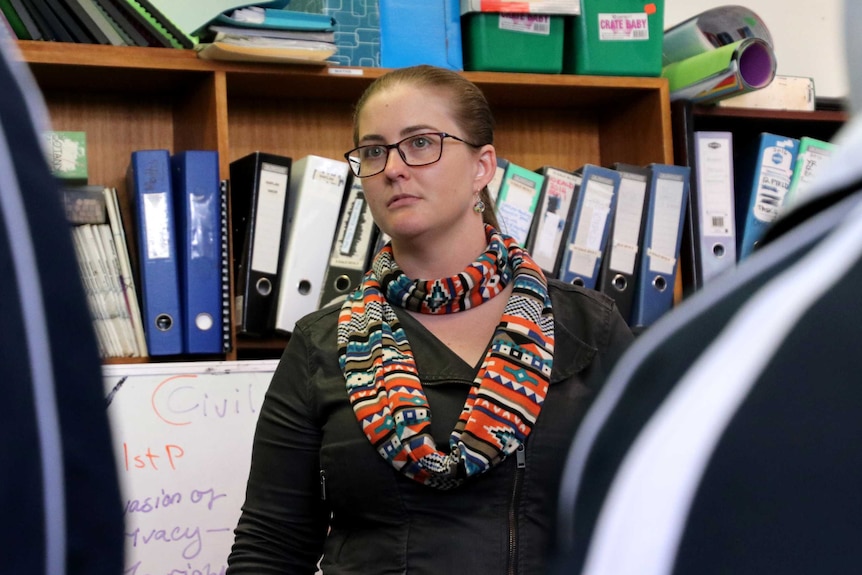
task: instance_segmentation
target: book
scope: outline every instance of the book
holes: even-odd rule
[[[138,254],[141,282],[141,296],[147,346],[150,356],[175,355],[183,352],[183,329],[174,209],[174,193],[171,180],[170,153],[164,149],[133,151],[127,171],[127,187],[133,199],[137,218]]]
[[[0,0],[0,9],[5,17],[12,31],[17,38],[23,40],[39,40],[41,35],[29,15],[20,3],[16,1],[18,8],[13,4],[12,0]]]
[[[136,42],[143,42],[136,45],[154,47],[179,48],[183,47],[178,42],[168,35],[164,29],[148,14],[146,14],[134,0],[96,0],[115,22],[119,24],[129,35],[134,37]]]
[[[276,303],[280,278],[278,272],[284,250],[288,203],[289,183],[291,176],[292,158],[258,151],[233,161],[230,165],[231,214],[236,292],[235,306],[237,319],[237,331],[242,334],[262,336],[271,334],[274,330]]]
[[[108,38],[86,10],[82,6],[77,0],[53,0],[58,7],[57,15],[62,19],[64,23],[73,33],[80,43],[92,43],[104,45],[108,45],[111,43]]]
[[[309,155],[294,161],[289,186],[287,219],[283,232],[284,249],[279,267],[279,286],[274,327],[277,332],[291,333],[300,318],[318,308],[325,275],[343,196],[346,190],[349,171],[347,162],[314,155]]]
[[[102,288],[102,297],[106,299],[111,321],[120,344],[120,353],[122,357],[135,357],[140,356],[136,347],[131,317],[125,302],[125,296],[120,279],[119,258],[109,223],[89,226],[95,248],[96,259],[103,277]]]
[[[76,40],[61,22],[50,8],[45,0],[21,0],[23,4],[34,21],[41,31],[43,38],[50,41],[67,42],[75,42]]]
[[[88,166],[86,132],[80,131],[60,131],[50,130],[43,133],[44,144],[48,159],[50,169],[54,176],[60,180],[63,185],[85,185],[88,181]]]
[[[99,299],[97,284],[94,278],[95,271],[86,247],[84,235],[78,231],[80,226],[74,226],[71,231],[73,245],[79,270],[84,288],[87,304],[96,336],[100,357],[105,358],[119,356],[119,345],[116,335],[112,335],[109,329],[107,312],[104,307],[104,303]]]
[[[310,43],[302,41],[260,38],[227,38],[220,41],[205,43],[199,43],[195,48],[198,57],[203,59],[227,61],[285,63],[321,66],[327,66],[325,60],[337,52],[334,44],[319,42]]]
[[[103,187],[96,185],[83,185],[79,186],[62,186],[61,191],[63,206],[67,221],[74,225],[81,224],[97,224],[107,222],[107,207]]]
[[[106,43],[117,46],[129,45],[133,45],[132,41],[126,37],[108,17],[100,7],[96,4],[94,0],[68,0],[72,3],[76,3],[79,7],[104,36]]]
[[[218,152],[210,150],[186,150],[171,155],[171,170],[175,207],[176,236],[183,333],[183,354],[215,354],[222,352],[222,286],[221,267],[222,263],[221,194],[218,166]]]
[[[534,260],[547,275],[555,275],[566,224],[572,202],[579,188],[579,177],[573,173],[553,166],[544,166],[536,171],[544,177],[540,203],[534,217],[535,232],[531,236],[527,248]]]
[[[595,289],[601,265],[601,261],[606,248],[611,222],[615,209],[620,181],[620,173],[614,170],[593,164],[586,164],[578,170],[581,180],[577,201],[573,203],[569,226],[565,238],[558,277],[563,281],[591,289]]]
[[[149,17],[147,18],[160,33],[170,38],[172,43],[177,47],[191,49],[197,44],[196,38],[179,27],[152,0],[134,0],[133,6],[137,7],[141,13]]]
[[[376,231],[369,205],[365,198],[360,178],[350,176],[350,183],[342,205],[335,237],[331,249],[318,307],[322,307],[343,301],[351,291],[355,290],[361,281],[375,245]]]
[[[814,78],[808,77],[776,74],[770,83],[765,87],[739,95],[719,100],[716,105],[723,107],[804,111],[814,111],[816,106]]]
[[[216,17],[212,22],[236,26],[265,29],[276,29],[322,31],[334,31],[335,20],[329,15],[285,9],[281,8],[249,5],[235,10],[229,13],[223,13]]]
[[[544,179],[543,175],[523,167],[508,161],[496,201],[496,207],[498,220],[503,233],[512,237],[522,246],[526,246],[529,234],[531,230],[535,212],[540,198]]]
[[[129,45],[144,47],[157,46],[162,46],[162,43],[150,39],[149,34],[145,36],[134,21],[129,18],[116,2],[116,0],[93,0],[96,5],[105,15],[118,32],[122,35]]]
[[[736,194],[737,257],[740,262],[751,254],[767,229],[781,213],[793,173],[799,146],[799,139],[765,132],[760,134],[751,148],[741,151],[740,160],[736,165]]]
[[[104,194],[106,205],[107,220],[110,226],[117,253],[120,279],[125,304],[128,310],[136,351],[135,357],[143,357],[148,356],[142,316],[136,284],[134,277],[132,263],[123,220],[116,188],[104,188]]]
[[[784,204],[784,209],[788,209],[797,204],[805,201],[808,189],[814,181],[819,171],[823,169],[834,152],[837,146],[830,142],[807,136],[799,138],[799,147],[786,197]]]
[[[225,25],[212,25],[207,27],[206,31],[202,36],[203,41],[211,42],[220,41],[226,38],[245,37],[245,38],[260,37],[276,38],[335,43],[335,31],[329,31],[278,29],[267,29]]]

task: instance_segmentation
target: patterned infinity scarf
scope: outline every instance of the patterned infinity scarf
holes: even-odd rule
[[[399,471],[418,482],[444,490],[460,485],[466,478],[485,472],[523,445],[539,414],[548,388],[554,349],[553,314],[543,271],[515,241],[486,225],[488,249],[464,271],[452,277],[428,281],[408,279],[394,261],[390,244],[384,247],[376,257],[359,290],[344,303],[339,314],[338,339],[339,360],[346,379],[348,396],[361,427],[376,450]],[[513,280],[514,288],[457,423],[449,438],[449,453],[438,450],[430,433],[431,414],[408,340],[391,306],[432,314],[454,313],[478,306],[498,294]]]

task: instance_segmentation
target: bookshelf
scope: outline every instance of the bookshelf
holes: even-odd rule
[[[671,105],[673,132],[673,155],[678,165],[690,165],[694,160],[694,147],[693,132],[698,131],[731,131],[733,139],[733,153],[734,165],[741,165],[740,155],[750,151],[762,131],[795,138],[805,136],[830,141],[848,119],[848,112],[838,109],[803,111],[754,109],[696,105],[689,102],[678,101]],[[685,298],[701,287],[695,278],[693,257],[696,251],[692,230],[692,213],[690,208],[684,225],[680,267],[681,272],[678,277],[678,287]]]
[[[339,159],[352,145],[352,105],[372,80],[385,73],[385,69],[216,62],[198,59],[192,51],[28,41],[17,42],[43,92],[54,129],[87,131],[90,182],[118,188],[124,220],[133,223],[132,205],[126,190],[125,173],[132,150],[163,147],[173,152],[189,149],[213,149],[220,152],[220,177],[228,178],[230,161],[257,150],[299,158],[310,153]],[[501,156],[531,169],[549,165],[571,170],[585,164],[673,162],[671,110],[666,80],[654,78],[467,72],[463,74],[482,88],[491,103],[498,124],[495,143]],[[287,336],[263,340],[239,337],[233,329],[233,349],[224,360],[279,357]],[[134,233],[126,232],[134,254]]]

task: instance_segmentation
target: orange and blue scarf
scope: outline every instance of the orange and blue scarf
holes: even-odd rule
[[[378,452],[400,472],[423,484],[442,489],[454,488],[470,477],[487,471],[523,446],[541,410],[548,388],[553,359],[554,339],[553,316],[545,275],[518,242],[486,225],[488,248],[477,260],[456,276],[435,280],[409,280],[396,264],[390,244],[385,246],[375,258],[359,289],[342,306],[339,317],[338,336],[339,361],[345,376],[349,399],[364,433]],[[501,293],[511,281],[514,287],[457,423],[450,436],[448,453],[438,449],[430,433],[431,414],[409,343],[392,306],[430,314],[455,313],[475,307]]]

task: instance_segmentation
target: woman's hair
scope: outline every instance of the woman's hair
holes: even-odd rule
[[[396,86],[405,84],[430,91],[447,92],[451,96],[449,100],[455,122],[463,132],[458,136],[473,144],[482,145],[493,144],[495,122],[489,105],[482,91],[474,84],[455,71],[428,65],[420,65],[395,69],[374,80],[365,91],[355,105],[353,122],[354,126],[354,144],[359,145],[358,118],[367,101],[374,95]],[[499,229],[499,225],[494,212],[494,204],[487,186],[480,191],[479,198],[484,204],[483,221]]]

